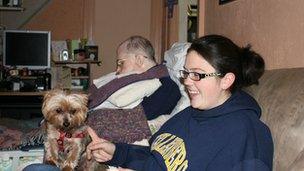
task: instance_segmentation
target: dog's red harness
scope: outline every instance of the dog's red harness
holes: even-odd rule
[[[58,147],[60,152],[64,152],[64,138],[84,138],[85,136],[86,135],[82,132],[72,135],[74,134],[72,134],[60,131],[59,130],[60,134],[60,135],[58,139],[57,140]]]

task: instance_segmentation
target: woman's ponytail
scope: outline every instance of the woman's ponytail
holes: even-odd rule
[[[241,49],[241,57],[242,73],[242,83],[241,87],[246,87],[254,84],[258,84],[258,82],[259,78],[263,75],[265,68],[265,64],[263,58],[257,53],[251,50],[251,45],[247,45],[246,47],[242,48]]]

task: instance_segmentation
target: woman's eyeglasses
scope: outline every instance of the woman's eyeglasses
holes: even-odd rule
[[[189,77],[191,80],[196,81],[200,81],[200,80],[205,78],[207,77],[222,76],[222,74],[220,73],[201,73],[193,72],[189,72],[185,70],[180,70],[180,74],[181,78],[185,79]]]

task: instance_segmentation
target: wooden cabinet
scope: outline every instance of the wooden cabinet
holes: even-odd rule
[[[58,87],[70,90],[79,90],[86,91],[88,88],[92,83],[91,74],[91,65],[95,64],[96,65],[100,65],[101,61],[54,61],[53,63],[51,76],[52,74],[52,87],[54,88]]]
[[[4,92],[0,92],[0,118],[4,117],[24,118],[33,116],[37,114],[41,116],[42,116],[41,110],[43,98],[45,91],[26,92],[12,91],[8,91]]]
[[[0,11],[24,11],[24,8],[22,7],[12,7],[4,6],[0,6]]]

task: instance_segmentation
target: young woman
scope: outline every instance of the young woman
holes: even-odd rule
[[[259,119],[261,115],[261,110],[255,99],[240,89],[253,84],[257,84],[264,71],[264,61],[261,56],[251,50],[249,46],[244,48],[240,48],[229,39],[219,35],[209,35],[200,38],[194,41],[188,51],[184,68],[180,73],[185,85],[191,101],[191,106],[182,111],[166,122],[158,132],[151,137],[150,142],[150,147],[145,147],[123,144],[114,144],[105,140],[98,138],[91,129],[89,131],[94,141],[87,147],[88,157],[92,157],[99,162],[106,162],[111,165],[118,166],[135,170],[192,170],[257,170],[261,171],[268,170],[272,170],[273,150],[273,142],[269,128],[263,123]]]

